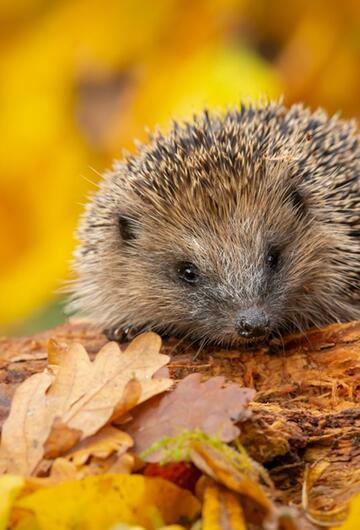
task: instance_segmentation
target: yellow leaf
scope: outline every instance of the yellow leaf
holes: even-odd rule
[[[109,530],[146,530],[144,527],[129,525],[121,523],[120,523],[111,527]],[[182,526],[178,525],[174,524],[176,525],[169,525],[163,526],[157,530],[187,530]]]
[[[223,449],[215,447],[207,443],[196,441],[191,444],[191,450],[190,455],[193,462],[197,467],[213,479],[222,484],[231,490],[250,500],[256,507],[257,517],[260,521],[273,514],[274,508],[272,503],[259,483],[260,478],[267,479],[264,471],[253,461],[245,454],[238,453],[228,448]]]
[[[351,499],[349,510],[349,514],[346,521],[340,526],[334,527],[333,530],[355,530],[360,528],[360,493]]]
[[[21,477],[13,475],[4,475],[0,477],[0,530],[6,530],[9,517],[13,502],[15,501],[17,495],[21,491],[25,484],[25,480]]]
[[[23,509],[32,513],[24,512],[23,518],[13,529],[28,528],[37,528],[41,530],[69,530],[74,527],[89,530],[107,529],[118,523],[143,526],[148,529],[154,529],[167,524],[173,524],[182,519],[192,520],[199,515],[200,503],[190,492],[186,491],[163,479],[145,477],[138,475],[103,475],[94,477],[88,477],[80,481],[68,481],[58,485],[40,490],[18,500],[15,504],[15,509]]]
[[[203,525],[203,530],[221,530],[226,527],[229,530],[246,530],[244,515],[238,499],[233,493],[220,486],[214,484],[206,487],[204,494],[204,501],[202,513]]]
[[[311,506],[311,492],[315,484],[324,472],[332,464],[326,460],[320,460],[314,464],[306,467],[302,491],[302,507],[307,516],[308,519],[315,524],[320,525],[331,526],[337,524],[341,524],[345,519],[348,507],[346,503],[337,504],[333,509],[327,510],[322,510],[316,509]]]
[[[48,348],[47,346],[48,354],[48,365],[52,367],[53,371],[57,369],[56,368],[60,363],[61,359],[65,356],[64,355],[68,350],[68,348],[63,345],[59,344],[56,340],[52,339],[51,338],[48,342]]]

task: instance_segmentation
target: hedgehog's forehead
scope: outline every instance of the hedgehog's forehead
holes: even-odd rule
[[[270,206],[270,199],[274,206],[283,200],[283,196],[294,185],[295,181],[293,168],[286,164],[262,159],[256,163],[242,167],[236,168],[223,165],[216,169],[198,168],[193,170],[175,167],[168,167],[166,172],[159,170],[156,175],[149,174],[144,178],[135,178],[131,184],[132,190],[144,205],[167,214],[177,211],[204,217],[208,215],[222,218],[232,216],[235,210],[246,218],[247,212],[260,208],[267,210]]]
[[[271,238],[283,238],[293,220],[291,209],[283,204],[284,197],[282,193],[276,193],[272,196],[269,190],[261,195],[246,190],[240,191],[237,198],[233,192],[223,191],[221,195],[216,196],[203,192],[195,193],[185,189],[180,197],[172,202],[168,197],[163,200],[158,197],[154,204],[142,203],[144,207],[141,212],[141,202],[138,212],[139,218],[143,220],[145,229],[154,234],[159,234],[159,239],[169,242],[169,246],[183,244],[185,248],[197,253],[201,248],[208,252],[213,248],[215,255],[219,253],[219,248],[223,248],[225,255],[235,247],[261,250],[262,246],[268,243]]]
[[[264,193],[278,193],[278,190],[287,186],[296,179],[299,174],[298,157],[293,147],[289,150],[288,145],[282,145],[276,155],[269,154],[263,145],[263,152],[259,152],[259,146],[255,146],[249,139],[246,148],[241,149],[235,145],[227,147],[221,144],[211,145],[206,151],[202,146],[193,148],[189,154],[182,152],[162,157],[155,157],[151,151],[134,166],[126,176],[127,181],[131,186],[132,190],[146,202],[155,204],[160,203],[166,203],[172,207],[178,205],[184,206],[188,203],[200,201],[204,203],[214,201],[221,203],[227,201],[242,200],[242,196],[248,197]]]

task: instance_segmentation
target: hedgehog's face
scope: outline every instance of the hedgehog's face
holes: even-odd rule
[[[358,148],[349,127],[296,107],[287,112],[279,105],[270,104],[262,108],[242,107],[221,117],[205,115],[181,127],[175,126],[167,138],[156,134],[151,142],[116,166],[88,206],[79,233],[81,242],[75,266],[78,276],[73,288],[72,309],[84,311],[105,327],[153,329],[209,342],[229,344],[260,339],[268,334],[294,326],[298,328],[357,317],[359,313],[349,299],[348,292],[358,268],[355,240],[344,233],[342,202],[346,194],[345,183],[348,179],[354,188],[358,165]],[[348,222],[353,225],[353,234],[357,234],[356,198],[353,190],[353,214],[348,215]],[[345,170],[344,174],[327,194],[324,188],[332,182],[332,174]],[[336,198],[335,211],[329,202],[332,195]],[[343,255],[350,263],[345,265]]]
[[[323,274],[326,261],[322,255],[324,242],[314,235],[307,210],[300,194],[287,186],[282,190],[268,191],[266,200],[261,205],[261,216],[255,197],[233,209],[215,212],[211,210],[211,204],[202,204],[190,211],[184,207],[178,214],[164,215],[159,211],[146,211],[147,205],[143,204],[136,210],[132,202],[132,213],[116,217],[117,242],[111,242],[113,248],[117,246],[117,258],[100,264],[104,278],[100,286],[104,293],[109,310],[110,322],[124,327],[133,326],[138,329],[152,329],[211,343],[230,344],[258,341],[288,325],[302,323],[296,316],[303,314],[305,305],[309,309],[307,290],[314,288]]]

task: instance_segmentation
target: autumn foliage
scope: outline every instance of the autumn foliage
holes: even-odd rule
[[[57,0],[3,0],[0,4],[0,139],[0,330],[18,330],[19,321],[47,304],[68,274],[68,264],[74,244],[73,233],[87,193],[93,190],[101,172],[110,166],[112,159],[121,157],[123,148],[134,149],[134,138],[146,139],[145,129],[159,125],[166,129],[170,119],[187,117],[204,106],[215,107],[237,104],[241,98],[277,97],[284,93],[286,104],[301,100],[313,107],[322,106],[332,113],[340,111],[346,118],[359,117],[360,75],[358,45],[360,10],[359,1],[261,0],[159,0],[152,2],[141,0]],[[50,324],[41,319],[41,325],[45,328]]]

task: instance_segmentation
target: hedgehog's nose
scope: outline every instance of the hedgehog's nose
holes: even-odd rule
[[[269,318],[263,310],[256,309],[252,308],[254,309],[249,309],[240,313],[236,322],[236,328],[237,332],[241,337],[246,338],[256,338],[260,337],[265,336],[268,331],[269,327]]]

